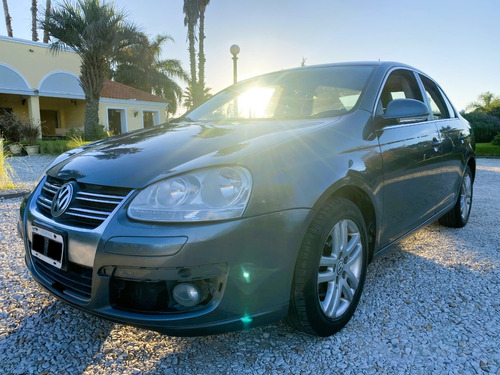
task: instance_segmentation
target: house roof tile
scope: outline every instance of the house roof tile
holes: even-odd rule
[[[106,80],[102,91],[101,96],[106,98],[119,99],[132,100],[152,102],[169,103],[166,99],[159,97],[138,89],[116,82],[110,80]]]

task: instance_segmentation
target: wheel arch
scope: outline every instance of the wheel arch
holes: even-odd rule
[[[476,171],[476,161],[474,157],[470,157],[467,163],[472,173],[472,180],[475,181]]]
[[[356,205],[360,211],[364,219],[367,231],[369,248],[369,257],[368,262],[370,263],[373,257],[376,241],[377,225],[377,221],[374,204],[369,194],[360,187],[353,185],[343,185],[333,191],[329,191],[328,194],[318,201],[315,208],[322,206],[326,200],[338,197],[347,199]]]

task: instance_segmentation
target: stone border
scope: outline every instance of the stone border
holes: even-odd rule
[[[31,191],[27,189],[11,189],[9,190],[0,190],[0,199],[11,199],[16,198],[23,197]]]

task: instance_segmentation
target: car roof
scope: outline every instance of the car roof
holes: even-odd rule
[[[364,66],[370,66],[378,68],[385,71],[389,70],[396,67],[408,69],[413,70],[417,72],[422,73],[421,71],[409,65],[402,63],[391,61],[355,61],[353,62],[340,62],[323,64],[304,66],[285,69],[270,72],[258,75],[238,82],[238,83],[242,83],[250,80],[254,78],[263,77],[269,75],[280,74],[297,71],[304,71],[325,68],[333,67]]]

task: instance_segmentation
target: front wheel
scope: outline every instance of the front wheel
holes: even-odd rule
[[[467,224],[472,206],[473,188],[473,179],[471,170],[469,166],[466,167],[462,180],[459,196],[455,205],[451,210],[439,219],[439,222],[443,225],[450,227],[459,228],[463,227]]]
[[[365,281],[368,255],[366,226],[362,215],[357,206],[347,199],[341,198],[335,198],[329,200],[314,218],[305,236],[296,264],[292,289],[289,313],[286,321],[295,328],[316,336],[330,336],[345,326],[352,316],[357,306]]]

